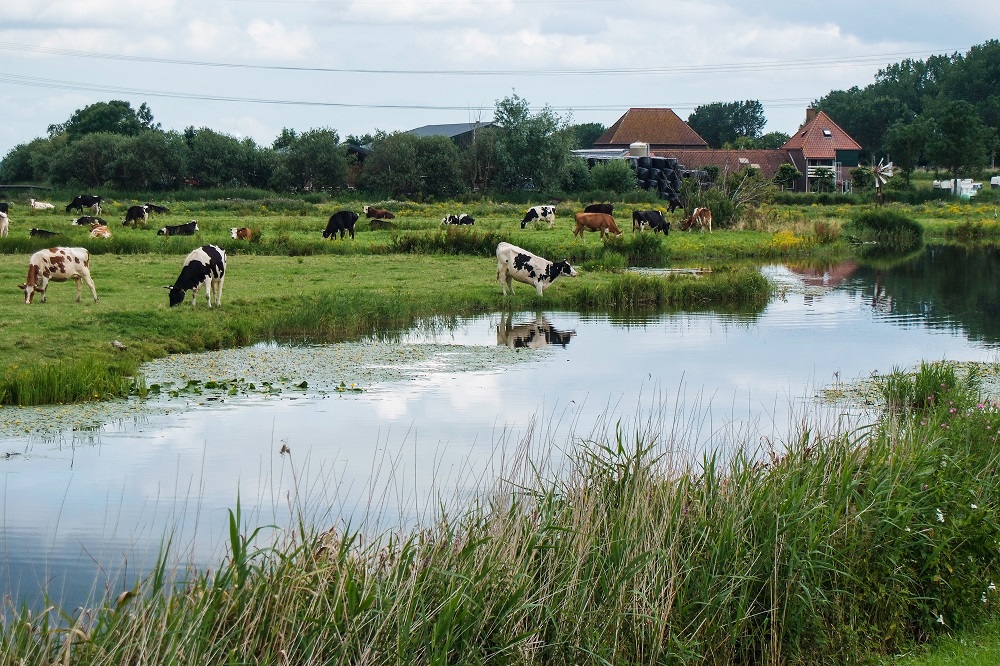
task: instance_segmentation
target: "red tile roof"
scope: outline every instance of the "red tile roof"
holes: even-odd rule
[[[606,147],[615,146],[626,147],[637,141],[648,143],[653,147],[660,146],[674,146],[680,148],[707,148],[708,144],[688,124],[682,120],[670,108],[631,108],[594,143],[594,147]]]
[[[726,172],[731,173],[744,170],[747,166],[755,166],[759,168],[762,176],[769,179],[775,176],[781,164],[786,163],[793,163],[787,151],[782,149],[756,150],[737,150],[715,149],[685,150],[658,149],[652,152],[657,156],[676,158],[686,169],[700,169],[710,165],[719,167],[720,173]]]
[[[836,151],[860,151],[862,147],[841,128],[823,111],[819,111],[813,118],[805,123],[783,146],[782,150],[802,150],[806,159],[836,159]]]

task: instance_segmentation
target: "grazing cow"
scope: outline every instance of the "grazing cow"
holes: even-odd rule
[[[76,302],[80,302],[83,281],[87,283],[92,293],[94,302],[98,301],[95,285],[91,277],[89,267],[90,255],[88,249],[69,247],[54,247],[35,252],[30,258],[26,282],[18,287],[25,292],[25,304],[31,304],[35,291],[42,294],[42,303],[46,301],[47,285],[49,281],[62,282],[72,279],[76,284]]]
[[[152,204],[147,202],[145,206],[149,212],[154,213],[161,214],[165,214],[170,213],[170,209],[162,206]]]
[[[72,210],[77,210],[81,215],[84,208],[92,208],[97,215],[101,215],[101,209],[102,197],[94,195],[77,195],[70,204],[67,205],[65,210],[68,214]]]
[[[249,228],[244,227],[242,228],[231,228],[231,238],[241,240],[250,240],[252,233]]]
[[[467,214],[463,213],[456,216],[451,214],[444,216],[441,223],[443,225],[474,225],[475,219]]]
[[[107,226],[107,222],[103,218],[94,216],[81,216],[72,220],[71,224],[91,227],[95,222]]]
[[[351,239],[355,239],[355,224],[359,217],[357,213],[347,210],[343,210],[334,214],[329,218],[328,223],[322,235],[324,239],[329,238],[335,239],[338,231],[342,240],[344,238],[345,232],[350,234]]]
[[[135,205],[128,208],[123,222],[123,226],[128,226],[130,223],[134,226],[138,224],[145,226],[148,220],[149,213],[149,209],[144,206]]]
[[[212,307],[214,298],[216,307],[221,307],[221,299],[226,267],[226,255],[223,249],[214,245],[206,245],[194,250],[188,254],[184,261],[181,272],[173,286],[166,287],[169,291],[169,303],[171,307],[179,304],[184,301],[186,291],[192,290],[192,308],[196,303],[197,290],[204,283],[208,308]]]
[[[30,207],[37,210],[45,210],[54,209],[55,207],[52,203],[38,201],[30,197],[28,201]]]
[[[391,211],[370,206],[363,206],[363,212],[366,218],[385,219],[394,219],[395,215]]]
[[[665,236],[669,233],[670,223],[666,221],[661,211],[657,210],[635,210],[632,217],[633,221],[633,232],[640,231],[645,228],[651,229],[655,232],[663,232]]]
[[[98,238],[109,239],[112,235],[108,226],[96,222],[91,226],[90,237],[93,238]]]
[[[498,262],[497,279],[501,284],[504,296],[509,288],[513,295],[512,280],[534,286],[539,296],[543,295],[543,290],[549,286],[561,275],[576,277],[577,273],[567,260],[554,263],[531,253],[521,248],[506,242],[502,242],[497,245],[496,254]]]
[[[56,235],[62,235],[57,232],[48,231],[43,229],[31,228],[29,231],[29,236],[33,237],[46,238],[50,238]]]
[[[157,231],[157,235],[173,236],[182,235],[192,236],[199,231],[198,223],[195,219],[190,222],[178,225],[167,225]]]
[[[0,211],[0,238],[4,238],[8,237],[9,221],[7,213]]]
[[[686,217],[680,224],[681,231],[689,231],[696,225],[700,225],[700,231],[704,231],[706,226],[710,234],[712,231],[712,215],[710,209],[706,208],[695,208],[690,216]]]
[[[497,344],[515,348],[523,348],[536,349],[552,344],[558,344],[564,347],[569,343],[572,337],[576,335],[576,331],[558,331],[543,317],[539,317],[534,321],[516,325],[512,325],[512,317],[509,313],[504,320],[497,327]]]
[[[554,225],[556,210],[554,206],[534,206],[526,212],[521,222],[521,229],[523,229],[530,223],[535,224],[541,221],[547,221],[550,230]]]
[[[617,226],[613,217],[610,215],[602,213],[589,213],[583,212],[575,214],[575,226],[573,234],[575,236],[579,235],[582,239],[585,231],[599,231],[602,239],[609,233],[620,236],[622,233]]]
[[[598,204],[591,204],[585,207],[584,212],[591,213],[602,213],[610,215],[613,215],[613,204],[607,203],[602,203]]]

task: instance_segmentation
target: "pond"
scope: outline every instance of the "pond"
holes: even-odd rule
[[[494,478],[528,443],[555,465],[575,440],[613,433],[620,419],[627,434],[656,419],[664,445],[690,457],[732,445],[777,446],[805,414],[862,416],[863,394],[843,403],[816,399],[819,394],[926,360],[995,361],[1000,337],[1000,296],[994,286],[1000,266],[996,250],[932,247],[906,262],[879,268],[854,262],[818,269],[784,264],[761,268],[778,286],[778,297],[757,313],[682,312],[626,317],[559,312],[514,312],[459,319],[431,319],[398,336],[331,345],[260,345],[247,349],[167,359],[149,365],[144,372],[160,392],[146,400],[95,405],[0,409],[0,483],[3,539],[0,549],[0,592],[30,605],[41,605],[43,589],[51,600],[71,608],[95,592],[116,594],[150,569],[168,539],[175,565],[214,566],[223,552],[229,513],[239,502],[246,525],[289,525],[300,511],[321,528],[346,520],[378,529],[414,524],[435,492],[457,500]]]

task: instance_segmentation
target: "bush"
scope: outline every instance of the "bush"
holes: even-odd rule
[[[848,227],[855,240],[859,242],[873,241],[881,245],[889,245],[899,249],[905,249],[919,246],[923,239],[923,228],[915,221],[899,211],[888,208],[878,208],[862,212],[851,220]]]
[[[592,169],[590,175],[590,188],[601,190],[608,190],[620,195],[636,189],[636,176],[627,160],[611,160],[604,162],[598,162]]]

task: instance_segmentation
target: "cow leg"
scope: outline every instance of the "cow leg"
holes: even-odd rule
[[[94,282],[89,275],[85,279],[87,284],[90,289],[92,293],[93,299],[95,303],[98,301],[98,297],[96,293],[96,288]],[[80,281],[78,279],[77,284],[77,288],[78,292],[77,297],[77,302],[79,302],[81,289],[80,285]]]
[[[540,281],[536,281],[535,283],[537,294],[540,298],[543,294],[543,287],[541,282]]]
[[[221,299],[223,288],[224,280],[224,276],[218,279],[214,285],[215,289],[216,307],[221,307]]]
[[[213,280],[210,279],[205,281],[204,285],[205,287],[205,294],[208,306],[208,308],[212,308],[212,284]]]

